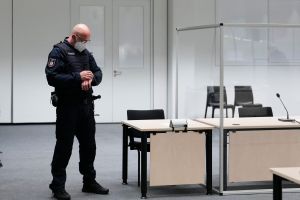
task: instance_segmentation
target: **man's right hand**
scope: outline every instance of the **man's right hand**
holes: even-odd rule
[[[87,70],[80,72],[80,76],[82,81],[92,80],[94,76],[92,72],[88,70]]]
[[[87,91],[92,87],[91,84],[92,80],[87,80],[89,81],[83,81],[81,85],[82,90]]]

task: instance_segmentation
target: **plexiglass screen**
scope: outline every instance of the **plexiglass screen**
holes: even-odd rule
[[[294,65],[298,65],[300,61],[300,38],[299,29],[292,29],[274,28],[270,29],[264,28],[252,28],[254,27],[240,28],[239,27],[224,30],[224,51],[225,55],[224,59],[225,65],[279,65],[283,64]],[[245,23],[268,24],[268,23],[275,24],[300,24],[300,0],[221,0],[217,0],[217,22],[230,23]],[[234,4],[235,9],[231,9]]]
[[[217,5],[217,22],[230,23],[267,23],[268,17],[267,13],[268,7],[268,0],[216,0]]]
[[[250,65],[263,64],[267,64],[268,60],[268,33],[267,29],[263,28],[241,28],[237,27],[233,28],[227,28],[227,26],[224,30],[224,38],[223,36],[224,44],[224,65]]]

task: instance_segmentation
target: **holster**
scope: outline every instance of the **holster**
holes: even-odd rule
[[[55,91],[53,92],[51,92],[51,104],[55,107],[57,107],[58,103],[58,97]]]

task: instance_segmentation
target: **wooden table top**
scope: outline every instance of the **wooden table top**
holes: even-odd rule
[[[277,117],[250,117],[248,118],[224,118],[224,122],[223,125],[224,129],[245,129],[276,128],[300,128],[300,124],[296,122],[285,122],[279,121]],[[219,128],[220,126],[220,118],[197,118],[196,120],[203,123],[214,126],[214,127]]]
[[[131,127],[143,132],[152,132],[150,131],[157,132],[161,131],[163,132],[168,131],[172,131],[172,129],[170,126],[170,119],[165,119],[161,120],[125,120],[121,123]],[[211,130],[215,127],[214,126],[200,122],[188,119],[187,120],[187,130],[190,131],[207,130]]]
[[[272,173],[284,178],[290,181],[294,182],[298,184],[300,184],[300,167],[283,167],[279,168],[270,168],[270,169]]]

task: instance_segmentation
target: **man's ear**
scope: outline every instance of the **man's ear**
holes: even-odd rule
[[[76,37],[73,33],[71,36],[73,41],[76,41]]]

